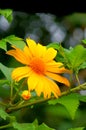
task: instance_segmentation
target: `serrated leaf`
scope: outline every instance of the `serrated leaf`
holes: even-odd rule
[[[62,96],[62,97],[55,100],[53,100],[49,101],[49,104],[53,104],[54,105],[58,103],[59,103],[65,107],[69,113],[72,119],[74,119],[77,108],[78,110],[79,102],[78,95],[74,93],[72,94],[70,94],[66,96]]]
[[[12,9],[0,9],[0,14],[4,16],[8,21],[9,22],[11,22],[13,19],[12,11],[13,13]]]
[[[1,63],[0,64],[0,69],[4,75],[7,79],[9,81],[11,81],[12,80],[11,75],[13,68],[9,68],[4,65]]]
[[[2,107],[0,107],[0,117],[5,120],[6,120],[7,117],[9,117],[9,113],[8,115]]]
[[[32,124],[34,123],[21,123],[13,122],[13,124],[12,124],[15,129],[20,130],[35,130],[35,125]]]
[[[86,47],[85,49],[82,45],[78,45],[74,47],[70,52],[71,53],[66,53],[66,55],[69,61],[70,67],[71,65],[72,70],[76,70],[78,66],[79,68],[80,64],[81,64],[86,61]]]
[[[54,129],[49,127],[45,124],[43,123],[34,130],[56,130]]]
[[[67,130],[82,130],[86,127],[80,127],[76,128],[71,128]]]
[[[58,61],[63,63],[64,65],[70,69],[70,63],[68,59],[69,56],[66,55],[69,55],[70,51],[71,50],[66,49],[61,46],[60,47],[57,54],[55,58],[56,61],[58,62]]]
[[[38,120],[36,118],[33,123],[35,126],[38,126]]]

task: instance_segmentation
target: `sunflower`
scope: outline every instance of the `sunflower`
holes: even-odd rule
[[[23,50],[22,50],[12,45],[13,49],[6,52],[6,54],[13,56],[17,61],[23,64],[24,64],[24,66],[15,68],[12,73],[12,79],[16,81],[17,82],[21,80],[23,78],[27,78],[28,89],[31,93],[34,89],[38,97],[39,96],[42,94],[44,95],[44,98],[50,98],[52,94],[57,98],[57,97],[61,95],[61,92],[59,87],[55,81],[59,82],[67,86],[70,86],[70,84],[67,78],[66,78],[59,74],[66,73],[67,73],[70,71],[64,67],[63,63],[59,62],[56,62],[54,59],[57,54],[57,51],[51,47],[49,48],[40,44],[41,43],[37,43],[33,40],[29,38],[26,39],[27,45],[26,44]]]

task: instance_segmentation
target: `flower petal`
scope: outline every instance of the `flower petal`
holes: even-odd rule
[[[57,84],[51,80],[45,77],[44,76],[44,81],[46,85],[44,87],[44,95],[45,99],[46,97],[50,98],[52,92],[56,98],[61,95],[61,92]]]
[[[51,78],[57,81],[66,85],[66,86],[70,86],[70,84],[67,78],[64,77],[53,73],[47,72],[46,71],[46,75]]]
[[[38,43],[35,51],[35,56],[39,57],[43,57],[46,52],[46,47]]]
[[[16,81],[18,81],[22,79],[22,78],[29,77],[31,73],[31,69],[29,67],[25,66],[26,67],[19,67],[13,70],[12,74],[12,78]]]
[[[46,65],[47,71],[55,73],[60,73],[58,74],[65,73],[72,73],[70,70],[66,69],[63,65],[63,63],[54,61],[53,60],[51,61],[46,63]]]
[[[38,96],[42,95],[40,94],[44,92],[44,85],[43,78],[41,77],[39,77],[39,81],[35,89],[36,92]]]
[[[24,48],[24,52],[31,60],[32,56],[32,55],[30,50],[28,46],[25,46]]]
[[[60,68],[54,67],[47,67],[47,71],[50,72],[61,74],[62,73],[71,73],[70,70],[63,68],[65,67]]]
[[[50,81],[50,85],[51,83],[50,87],[53,93],[56,98],[59,96],[61,96],[61,92],[58,85],[54,82],[51,80]]]
[[[43,58],[45,62],[46,61],[47,62],[53,60],[55,57],[57,53],[57,51],[56,50],[52,48],[48,48],[46,51],[46,52]]]
[[[50,98],[52,92],[56,98],[57,97],[61,95],[60,89],[59,88],[55,83],[44,76],[40,76],[42,77],[39,77],[39,81],[36,87],[35,86],[35,90],[38,96],[40,96],[42,92],[44,94],[44,98]]]
[[[13,46],[14,49],[8,51],[5,53],[12,56],[21,63],[28,65],[29,63],[29,57],[27,57],[25,53],[21,50]]]
[[[29,91],[35,90],[38,96],[39,96],[43,93],[44,94],[44,98],[48,98],[46,97],[50,98],[52,92],[56,98],[57,97],[61,95],[60,89],[59,89],[58,85],[49,79],[42,75],[40,75],[40,76],[36,74],[35,75],[34,71],[28,79],[28,87]]]
[[[29,38],[27,38],[26,41],[30,50],[30,52],[31,52],[34,57],[35,55],[35,53],[37,45],[35,41]]]
[[[36,73],[32,72],[32,73],[28,79],[27,84],[28,82],[28,87],[29,91],[34,90],[35,89],[37,84],[38,84],[39,80],[39,77]]]
[[[52,60],[46,63],[47,67],[59,67],[59,68],[63,66],[63,63],[54,61],[55,60]]]

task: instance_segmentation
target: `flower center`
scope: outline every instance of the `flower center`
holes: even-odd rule
[[[43,61],[39,58],[33,58],[30,63],[30,68],[31,66],[32,70],[38,74],[44,74],[45,70],[45,65]]]

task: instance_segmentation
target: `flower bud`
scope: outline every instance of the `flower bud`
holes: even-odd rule
[[[31,96],[30,92],[28,90],[24,90],[21,95],[21,97],[25,100],[29,100]]]

